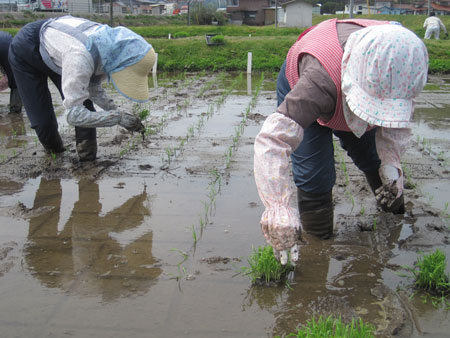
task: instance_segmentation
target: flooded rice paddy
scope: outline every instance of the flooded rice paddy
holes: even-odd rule
[[[252,286],[249,278],[239,272],[253,248],[266,244],[258,225],[263,206],[259,199],[253,179],[253,141],[264,120],[276,107],[275,80],[271,74],[162,74],[150,79],[152,101],[136,107],[107,87],[123,110],[150,110],[146,123],[152,131],[143,141],[141,135],[131,135],[119,127],[98,129],[98,159],[92,163],[78,163],[75,148],[74,129],[65,122],[60,99],[52,86],[61,134],[68,149],[63,155],[51,156],[43,151],[24,113],[15,116],[7,114],[9,92],[0,92],[0,337],[271,337],[292,332],[313,315],[336,315],[347,321],[357,316],[375,326],[379,337],[447,336],[450,329],[449,312],[414,294],[410,279],[400,276],[405,265],[412,266],[421,253],[441,249],[450,257],[449,237],[450,85],[448,79],[430,77],[431,89],[424,91],[416,102],[412,139],[403,163],[408,183],[405,193],[407,213],[401,216],[380,213],[364,177],[338,147],[335,156],[338,178],[334,190],[336,237],[323,242],[307,236],[291,285],[275,287]]]

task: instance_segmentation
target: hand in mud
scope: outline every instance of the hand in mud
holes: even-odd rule
[[[397,213],[398,209],[403,205],[403,177],[397,168],[390,165],[382,165],[380,168],[380,177],[382,182],[383,182],[382,186],[375,190],[375,195],[377,200],[380,204],[383,210],[386,211]]]
[[[288,258],[294,263],[298,260],[298,243],[301,238],[301,228],[300,224],[288,224],[282,221],[285,218],[281,217],[278,222],[273,219],[270,225],[267,219],[261,219],[261,225],[263,234],[267,242],[273,249],[275,256],[280,262],[283,265],[287,264]],[[290,251],[290,256],[288,254]]]
[[[131,113],[124,112],[122,113],[121,114],[121,119],[119,123],[119,125],[127,129],[128,131],[135,132],[143,133],[145,130],[145,128],[140,119]]]
[[[404,205],[404,201],[403,194],[397,197],[398,193],[398,181],[393,181],[383,185],[375,191],[375,196],[381,207],[385,212],[391,212],[395,214],[401,214],[405,212]]]
[[[392,205],[395,201],[397,197],[398,192],[397,183],[396,181],[391,181],[386,184],[384,184],[375,191],[375,195],[377,200],[382,206],[391,207]]]

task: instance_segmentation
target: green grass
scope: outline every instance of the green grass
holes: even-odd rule
[[[252,51],[252,71],[278,72],[291,46],[304,29],[269,26],[201,25],[187,25],[186,17],[161,17],[141,15],[133,16],[114,16],[114,25],[124,25],[146,38],[154,47],[158,55],[158,68],[159,72],[170,71],[245,71],[247,67],[247,53]],[[450,39],[426,40],[425,44],[428,49],[430,61],[429,68],[429,73],[450,73]],[[358,15],[354,18],[365,18],[381,20],[397,21],[414,32],[420,37],[424,36],[423,21],[427,19],[425,15]],[[0,21],[3,30],[15,35],[21,26],[41,18],[31,13],[21,18],[3,17]],[[223,35],[226,43],[215,48],[207,48],[205,34],[216,34]],[[343,20],[347,16],[313,16],[313,24],[336,17]],[[93,15],[87,18],[102,23],[109,23],[109,15],[97,16]],[[450,28],[450,16],[442,16],[441,19],[446,26]],[[169,40],[169,33],[174,39]]]
[[[419,258],[417,262],[411,270],[415,280],[414,284],[418,288],[436,295],[450,295],[450,279],[446,272],[446,257],[444,253],[437,248],[435,252],[427,255],[423,254]]]
[[[324,319],[321,315],[318,319],[312,318],[295,333],[290,333],[285,337],[310,338],[325,338],[329,337],[338,338],[369,338],[374,337],[374,327],[370,324],[363,323],[362,319],[356,320],[352,319],[351,323],[347,324],[343,323],[341,319],[330,316]],[[280,338],[278,336],[274,338]]]
[[[261,283],[280,282],[284,278],[285,278],[290,271],[294,270],[294,267],[289,260],[285,267],[278,261],[274,255],[272,247],[268,246],[253,249],[253,252],[247,260],[250,266],[246,267],[242,267],[242,271],[252,279],[252,283]]]
[[[240,37],[226,37],[226,44],[212,48],[208,47],[204,37],[195,37],[193,38],[167,40],[159,39],[149,40],[158,54],[158,70],[165,71],[199,71],[203,70],[214,71],[227,71],[246,70],[248,52],[252,52],[252,69],[256,71],[278,71],[284,61],[286,54],[296,37],[260,37],[251,39]]]

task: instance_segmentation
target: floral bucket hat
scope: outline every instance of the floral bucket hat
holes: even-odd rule
[[[413,110],[413,98],[419,95],[426,83],[428,70],[428,55],[426,47],[420,39],[414,33],[398,24],[388,24],[367,27],[350,34],[344,49],[341,74],[342,81],[341,88],[346,101],[344,105],[344,115],[348,121],[349,110],[361,120],[367,124],[391,128],[408,128]]]

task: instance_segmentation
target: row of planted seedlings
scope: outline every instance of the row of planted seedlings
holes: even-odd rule
[[[438,152],[433,150],[431,140],[424,137],[421,138],[420,135],[417,135],[415,140],[417,145],[421,152],[427,155],[428,155],[435,160],[436,160],[447,169],[450,163],[450,159],[445,157],[445,151],[443,150]]]
[[[259,81],[256,86],[255,90],[250,101],[247,106],[239,123],[235,128],[234,134],[231,138],[231,142],[227,148],[223,156],[223,164],[210,171],[211,177],[208,187],[207,199],[200,202],[204,205],[203,211],[199,216],[199,223],[191,225],[192,237],[193,242],[188,252],[182,252],[179,250],[175,250],[181,254],[182,254],[183,258],[178,265],[180,274],[179,278],[187,273],[186,267],[182,266],[188,258],[189,252],[193,255],[195,254],[196,248],[203,235],[205,229],[209,223],[215,209],[216,201],[217,197],[221,190],[223,180],[231,164],[232,158],[238,149],[240,140],[242,136],[250,113],[256,105],[258,97],[264,78],[264,73],[262,73]],[[219,107],[225,102],[226,96],[222,96],[218,101]]]
[[[6,163],[11,160],[21,155],[27,150],[28,142],[26,138],[26,131],[23,123],[19,128],[14,128],[14,125],[11,124],[10,135],[2,135],[0,139],[0,146],[2,150],[2,153],[0,153],[0,164]],[[36,147],[39,143],[37,138],[35,135],[34,140],[34,144]]]
[[[178,144],[164,148],[164,155],[162,156],[163,168],[169,168],[171,164],[182,152],[187,143],[195,137],[200,135],[205,123],[217,112],[218,112],[225,102],[227,97],[228,97],[243,79],[242,72],[234,80],[213,103],[209,104],[207,110],[206,114],[200,114],[195,121],[188,126],[185,135],[178,140]],[[194,96],[194,100],[200,98],[210,86],[213,83],[208,83]]]
[[[450,159],[445,157],[445,151],[443,150],[439,152],[433,150],[432,145],[430,140],[424,137],[422,139],[418,134],[415,140],[418,147],[421,152],[436,161],[448,172]],[[409,189],[416,189],[418,185],[414,183],[412,179],[412,175],[410,167],[405,163],[401,165],[404,172],[404,176],[406,180],[405,187]],[[441,209],[439,215],[446,224],[450,227],[449,201],[446,201],[442,210]],[[431,205],[434,199],[434,195],[430,194],[427,194],[427,204]]]
[[[223,167],[211,170],[211,180],[208,185],[208,199],[201,202],[203,206],[203,211],[199,216],[199,225],[191,225],[193,243],[187,251],[174,248],[171,250],[180,254],[182,258],[178,264],[178,273],[177,280],[186,275],[187,271],[183,265],[189,256],[189,252],[195,253],[197,243],[201,238],[204,230],[214,209],[217,195],[219,194],[222,182],[223,170],[229,167],[233,152],[228,149],[225,156],[225,162]],[[172,160],[181,153],[185,145],[196,136],[200,136],[205,123],[209,119],[222,108],[225,103],[227,98],[239,85],[244,78],[241,72],[213,103],[208,106],[207,114],[198,116],[197,120],[187,128],[186,135],[179,140],[179,144],[171,148],[165,148],[167,156],[165,165],[169,166]],[[236,129],[232,145],[233,149],[237,149],[237,144],[245,126],[242,121]],[[245,118],[245,122],[249,112],[256,103],[256,98],[259,92],[259,86],[250,103],[251,108],[247,107]]]
[[[187,109],[192,102],[192,98],[197,99],[201,98],[206,92],[220,81],[226,75],[223,73],[218,73],[220,74],[206,82],[199,88],[195,88],[197,91],[193,97],[185,98],[181,104],[177,104],[175,109],[164,111],[156,123],[149,124],[147,120],[150,116],[151,105],[157,105],[158,102],[167,100],[168,95],[175,97],[175,92],[181,88],[186,88],[196,82],[201,75],[202,74],[197,74],[196,76],[185,81],[178,87],[170,91],[166,91],[164,97],[160,96],[150,104],[146,106],[141,104],[135,104],[132,112],[142,120],[145,124],[145,131],[142,136],[137,135],[129,139],[125,147],[120,151],[119,155],[122,157],[131,150],[135,150],[138,144],[143,143],[147,137],[160,135],[170,122],[173,117],[179,115],[183,112],[187,112]],[[176,152],[175,148],[169,147],[164,150],[169,165]],[[187,135],[192,138],[198,125],[194,125],[189,128]],[[208,119],[212,113],[208,110]],[[184,139],[183,146],[186,141]]]

